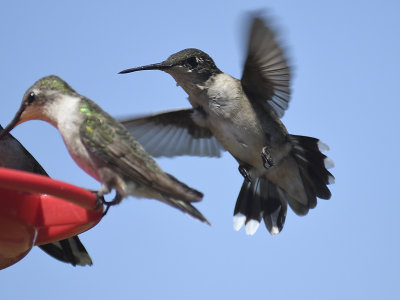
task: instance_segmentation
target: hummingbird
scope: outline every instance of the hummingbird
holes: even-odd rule
[[[201,50],[192,48],[184,49],[170,56],[162,62],[123,70],[120,74],[146,70],[161,70],[171,75],[187,94],[192,108],[164,112],[138,118],[129,118],[121,121],[153,157],[164,156],[169,157],[183,155],[218,157],[225,149],[239,162],[239,172],[243,175],[244,179],[235,207],[233,220],[235,231],[244,226],[247,234],[254,235],[263,219],[270,234],[275,235],[282,230],[286,217],[288,204],[297,215],[306,215],[310,209],[316,206],[317,198],[328,199],[332,196],[327,186],[334,182],[334,176],[326,169],[333,166],[333,161],[320,152],[330,149],[317,138],[289,134],[281,120],[290,100],[291,92],[290,84],[291,76],[291,69],[284,50],[280,45],[268,19],[255,14],[251,18],[247,49],[247,54],[241,79],[237,79],[221,71],[210,56]]]
[[[0,141],[0,167],[9,168],[39,174],[45,176],[49,176],[43,168],[21,143],[10,134],[8,132]],[[49,255],[63,262],[69,263],[74,266],[79,265],[83,266],[88,265],[92,265],[92,260],[80,240],[78,236],[75,236],[70,238],[39,246],[40,250],[41,249]],[[0,124],[0,132],[4,131],[3,128]]]
[[[203,195],[199,192],[178,181],[175,177],[164,172],[152,158],[134,138],[125,127],[100,108],[97,104],[73,90],[70,85],[57,76],[51,75],[40,79],[29,88],[23,97],[21,106],[13,119],[0,135],[0,139],[6,135],[10,130],[19,124],[29,120],[44,120],[58,129],[71,156],[80,168],[97,180],[101,182],[101,187],[97,194],[99,201],[104,201],[103,196],[113,190],[116,191],[114,199],[105,203],[108,207],[120,203],[123,198],[130,195],[140,197],[157,199],[178,209],[205,223],[209,224],[205,217],[190,203],[200,201]]]

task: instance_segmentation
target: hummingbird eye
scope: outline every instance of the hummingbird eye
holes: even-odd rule
[[[188,67],[192,68],[193,69],[197,67],[198,65],[198,61],[196,57],[189,57],[186,61],[185,65]]]
[[[33,92],[31,92],[28,97],[27,99],[27,103],[28,105],[32,103],[35,99],[36,98],[36,94]]]

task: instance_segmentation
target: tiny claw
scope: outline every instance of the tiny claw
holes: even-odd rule
[[[97,210],[101,207],[102,207],[105,202],[103,194],[99,193],[101,192],[97,190],[88,190],[96,196],[97,202],[96,200],[96,205],[94,209]]]
[[[97,198],[97,201],[95,209],[97,210],[98,209],[104,204],[105,204],[106,200],[105,202],[104,196],[100,195],[96,193],[95,194]]]
[[[263,164],[266,169],[268,169],[274,165],[274,163],[271,154],[270,150],[271,148],[267,146],[266,146],[262,148],[261,157],[263,161]]]
[[[106,201],[102,195],[97,194],[98,200],[99,201],[105,206],[106,206],[106,208],[103,214],[103,218],[106,215],[110,207],[120,203],[122,199],[122,197],[117,191],[116,194],[113,200],[111,201]]]
[[[246,167],[242,165],[240,165],[238,169],[239,169],[240,174],[243,176],[246,181],[251,182],[252,180],[251,176]]]
[[[108,211],[109,207],[111,206],[105,199],[103,194],[98,191],[90,191],[94,193],[97,198],[97,201],[95,209],[97,210],[98,209],[101,207],[106,206],[106,208],[103,213],[102,217],[104,217]]]
[[[105,201],[107,203],[104,203],[105,208],[106,207],[103,213],[102,217],[104,217],[107,213],[109,209],[112,205],[109,203]]]

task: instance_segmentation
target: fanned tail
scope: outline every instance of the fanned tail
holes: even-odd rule
[[[239,230],[244,224],[245,226],[246,234],[253,235],[257,230],[262,218],[271,235],[278,234],[283,228],[286,216],[287,208],[287,202],[284,197],[285,193],[280,188],[273,184],[263,177],[259,177],[250,182],[245,180],[243,184],[237,200],[234,212],[234,229]]]
[[[309,198],[315,199],[310,207],[313,208],[316,206],[316,197],[323,199],[330,199],[331,193],[327,186],[329,184],[333,184],[335,179],[334,177],[327,169],[332,168],[334,165],[333,161],[321,152],[329,150],[329,147],[318,139],[306,136],[290,135],[289,138],[293,145],[293,153],[297,163],[298,163],[300,174],[302,178],[305,190]]]
[[[334,177],[327,169],[333,167],[333,161],[321,152],[329,150],[328,146],[316,138],[294,135],[290,135],[289,138],[293,146],[291,155],[281,162],[281,165],[277,165],[276,174],[278,174],[281,186],[271,182],[265,177],[256,178],[249,182],[245,180],[238,197],[234,212],[234,229],[238,230],[245,224],[246,233],[250,235],[254,234],[257,230],[262,218],[268,230],[272,235],[277,234],[282,230],[285,221],[288,203],[296,215],[304,215],[317,204],[317,198],[328,199],[331,197],[331,193],[327,185],[334,183]]]

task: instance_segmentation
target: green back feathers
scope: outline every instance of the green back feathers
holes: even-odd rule
[[[80,130],[81,136],[85,144],[90,148],[92,152],[102,152],[107,153],[108,158],[112,156],[112,161],[117,164],[123,163],[123,159],[139,161],[151,170],[157,172],[161,171],[160,167],[127,130],[126,128],[106,112],[101,109],[97,104],[90,100],[83,97],[79,109],[81,113],[85,115],[85,120],[81,126]]]

